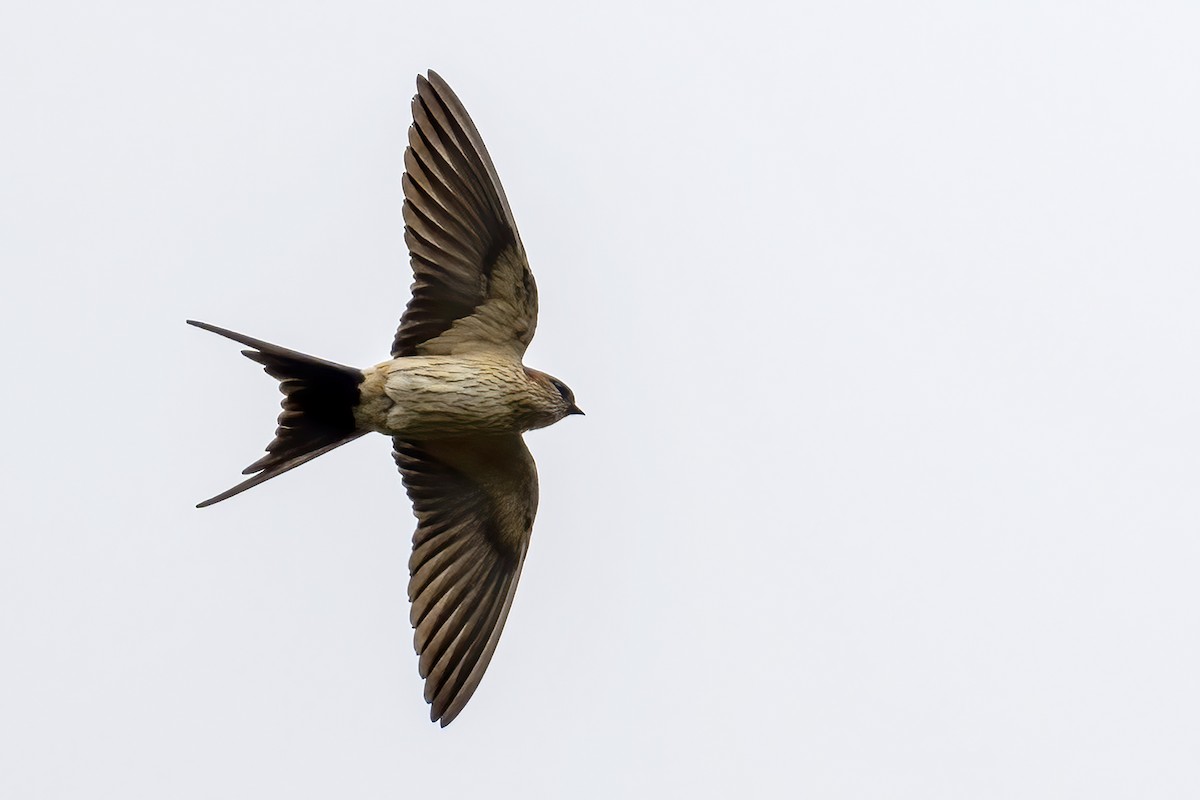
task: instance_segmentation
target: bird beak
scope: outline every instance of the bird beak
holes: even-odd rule
[[[577,405],[573,404],[567,409],[567,415],[584,415],[584,411],[582,411]]]

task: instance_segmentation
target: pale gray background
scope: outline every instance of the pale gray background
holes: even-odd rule
[[[1200,13],[1194,3],[858,3],[766,4],[270,2],[29,3],[0,11],[3,499],[0,572],[0,797],[18,798],[810,797],[814,798],[1200,797],[1200,538],[1200,110]],[[350,364],[383,360],[410,283],[400,217],[402,156],[416,71],[438,68],[474,114],[502,175],[542,291],[541,325],[527,361],[568,381],[588,414],[528,437],[542,473],[542,505],[515,608],[489,673],[463,716],[444,732],[429,723],[412,650],[405,589],[412,518],[384,438],[363,440],[237,499],[201,512],[192,504],[232,484],[269,439],[278,409],[275,386],[230,343],[182,324],[191,316]]]

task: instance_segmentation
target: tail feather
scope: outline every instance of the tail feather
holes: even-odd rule
[[[266,372],[280,382],[280,389],[284,396],[274,439],[266,446],[267,454],[242,471],[253,477],[199,504],[204,507],[220,502],[292,469],[363,435],[367,431],[357,430],[353,411],[360,399],[360,385],[364,377],[360,370],[307,355],[205,323],[188,320],[189,324],[231,339],[254,349],[241,351],[249,358],[263,365]]]

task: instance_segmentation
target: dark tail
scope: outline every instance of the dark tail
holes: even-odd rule
[[[359,386],[364,377],[360,370],[313,357],[205,323],[188,320],[189,324],[231,339],[255,349],[241,351],[249,358],[263,365],[266,372],[278,380],[284,397],[275,437],[267,447],[267,455],[243,470],[243,474],[258,474],[226,491],[198,504],[201,508],[220,502],[292,469],[366,433],[355,426],[354,409],[361,399]]]

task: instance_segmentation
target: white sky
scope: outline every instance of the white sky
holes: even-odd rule
[[[0,226],[4,445],[0,553],[0,797],[11,798],[647,797],[1010,798],[1200,797],[1200,240],[1200,9],[1193,3],[854,3],[766,4],[262,2],[28,3],[0,11]],[[498,166],[540,285],[543,315],[527,362],[570,383],[589,415],[528,436],[542,476],[540,517],[514,609],[490,670],[464,715],[444,731],[428,723],[407,619],[406,568],[413,518],[383,436],[360,441],[236,499],[200,512],[193,504],[233,484],[270,438],[279,406],[275,386],[230,343],[183,325],[190,316],[349,364],[385,359],[410,281],[400,215],[402,158],[415,73],[431,66],[448,78],[476,120]]]

